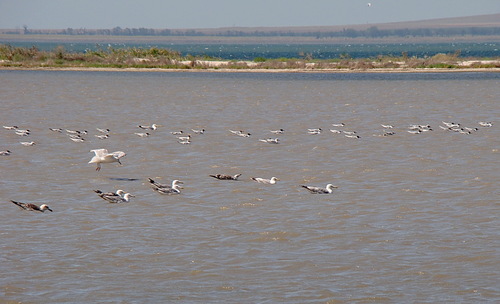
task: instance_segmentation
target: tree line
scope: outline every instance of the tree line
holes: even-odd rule
[[[295,32],[291,30],[271,30],[265,31],[259,30],[251,31],[233,30],[207,31],[190,29],[186,30],[139,28],[125,28],[117,27],[110,29],[76,29],[70,28],[58,30],[35,30],[29,29],[25,26],[23,30],[23,34],[36,34],[43,35],[47,34],[66,35],[93,35],[116,36],[210,36],[233,37],[314,37],[318,39],[327,38],[356,38],[360,37],[371,38],[400,37],[437,37],[460,36],[474,36],[478,35],[487,36],[491,36],[500,35],[500,27],[461,27],[439,28],[421,28],[383,29],[373,26],[366,29],[358,30],[350,28],[345,28],[338,31],[323,31]]]

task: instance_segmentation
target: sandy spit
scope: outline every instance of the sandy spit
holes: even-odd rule
[[[249,69],[208,68],[200,69],[175,69],[153,68],[105,68],[83,67],[33,67],[29,68],[19,67],[6,67],[0,66],[0,70],[30,70],[34,71],[38,70],[49,71],[90,71],[113,72],[194,72],[201,73],[205,72],[226,73],[448,73],[471,72],[500,72],[500,68],[382,68],[360,69],[275,69],[259,69],[255,68]]]

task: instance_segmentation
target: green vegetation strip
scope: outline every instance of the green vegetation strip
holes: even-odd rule
[[[61,46],[57,47],[51,51],[42,51],[34,46],[30,48],[16,47],[8,45],[0,45],[0,67],[37,68],[135,68],[151,69],[153,68],[168,69],[286,69],[325,70],[345,69],[354,70],[385,69],[431,69],[500,68],[500,58],[459,58],[460,52],[458,51],[453,54],[438,54],[431,57],[420,58],[407,56],[404,52],[401,56],[378,56],[374,58],[354,59],[345,54],[337,59],[314,59],[310,54],[302,58],[290,58],[268,59],[260,56],[251,61],[229,61],[203,56],[197,57],[188,55],[183,57],[179,52],[167,49],[153,47],[149,48],[113,48],[93,50],[88,50],[82,53],[68,52]]]

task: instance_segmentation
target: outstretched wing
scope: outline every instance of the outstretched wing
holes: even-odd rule
[[[101,158],[107,155],[108,154],[109,154],[107,149],[93,149],[95,150],[90,150],[90,152],[94,152],[95,154],[95,156],[99,157],[97,158]]]
[[[126,156],[126,153],[122,151],[114,151],[116,152],[112,152],[111,154],[113,158],[118,159],[122,158],[122,157]]]
[[[18,206],[22,209],[26,210],[28,209],[25,205],[24,203],[19,202],[12,200],[10,201]]]

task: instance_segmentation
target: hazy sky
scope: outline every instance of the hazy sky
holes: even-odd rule
[[[108,0],[0,0],[0,28],[21,28],[25,25],[30,29],[95,28],[112,28],[118,26],[125,28],[213,28],[233,26],[251,27],[266,26],[299,26],[360,24],[405,21],[500,13],[500,0],[250,0]]]

